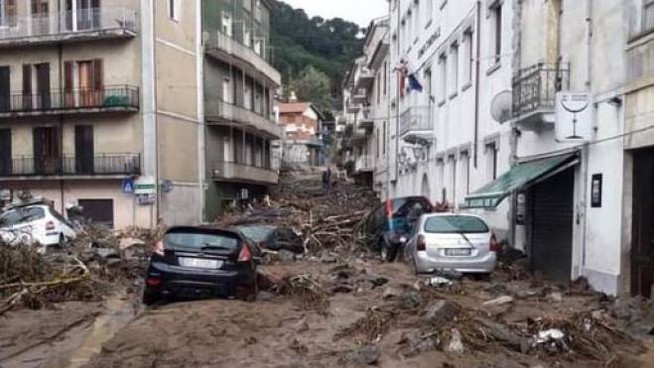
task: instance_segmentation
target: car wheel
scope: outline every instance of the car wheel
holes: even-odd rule
[[[244,294],[243,299],[244,301],[249,302],[255,302],[259,291],[259,287],[258,278],[259,277],[255,276],[254,280],[254,282],[249,293]],[[255,275],[257,276],[257,272],[255,268]]]
[[[159,300],[158,296],[146,290],[144,292],[142,301],[144,305],[149,306],[156,304]]]
[[[396,246],[389,245],[387,241],[382,240],[381,243],[381,257],[383,262],[392,262],[394,261],[396,256],[397,248]]]

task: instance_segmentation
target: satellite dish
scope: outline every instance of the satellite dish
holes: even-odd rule
[[[491,105],[491,115],[493,119],[499,123],[503,123],[509,120],[511,116],[512,100],[512,92],[507,90],[497,94],[493,99]]]

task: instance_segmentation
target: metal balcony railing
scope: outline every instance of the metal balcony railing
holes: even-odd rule
[[[219,100],[208,100],[205,104],[205,113],[208,119],[219,119],[229,121],[234,121],[251,127],[267,134],[269,139],[280,139],[283,135],[283,129],[274,120],[274,116],[263,113],[259,113],[237,105]]]
[[[20,156],[11,158],[4,158],[0,157],[0,177],[41,176],[91,176],[140,175],[141,171],[141,158],[140,154],[97,154],[93,155],[67,155],[48,157]]]
[[[45,92],[17,92],[3,96],[0,92],[0,114],[7,113],[38,113],[55,112],[65,110],[69,111],[94,109],[109,110],[116,109],[135,110],[139,109],[139,91],[138,87],[123,85],[121,86],[106,86],[101,89],[54,90]]]
[[[61,36],[69,37],[103,31],[102,37],[107,37],[111,31],[119,31],[114,34],[131,36],[137,33],[138,19],[136,11],[123,7],[112,8],[108,7],[98,8],[80,9],[75,12],[67,11],[52,14],[19,16],[9,20],[6,27],[0,27],[0,44],[8,42],[46,37],[52,39]]]
[[[404,135],[411,132],[419,132],[431,131],[433,130],[431,108],[428,106],[422,106],[418,107],[412,107],[407,109],[400,117],[400,135]]]
[[[281,74],[270,63],[270,56],[262,43],[261,50],[257,51],[253,47],[249,47],[230,36],[218,30],[209,41],[206,49],[210,54],[217,49],[222,51],[250,65],[255,69],[263,74],[272,81],[277,84],[281,84]]]
[[[516,118],[536,111],[553,112],[555,107],[555,99],[556,93],[562,90],[569,89],[569,66],[566,64],[549,64],[541,63],[521,70],[513,78],[512,82],[513,98],[512,114]]]

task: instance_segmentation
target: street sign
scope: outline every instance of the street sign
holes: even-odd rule
[[[137,200],[138,204],[142,206],[151,205],[155,203],[156,201],[156,194],[144,194],[142,195],[137,195]]]
[[[154,178],[148,177],[138,178],[134,184],[134,194],[139,195],[145,195],[156,194],[156,182]]]
[[[133,194],[134,192],[134,186],[135,184],[133,179],[124,179],[122,183],[122,189],[123,193],[128,194]]]
[[[164,180],[161,184],[161,191],[164,193],[170,193],[173,189],[174,187],[172,181],[168,180]]]
[[[555,128],[556,134],[556,140],[559,142],[582,142],[590,140],[592,136],[593,110],[592,98],[589,93],[558,92],[556,96],[556,124]]]

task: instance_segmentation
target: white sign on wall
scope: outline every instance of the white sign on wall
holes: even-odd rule
[[[559,92],[556,96],[556,138],[558,142],[586,141],[590,140],[592,136],[593,120],[593,106],[591,96],[587,93]]]

